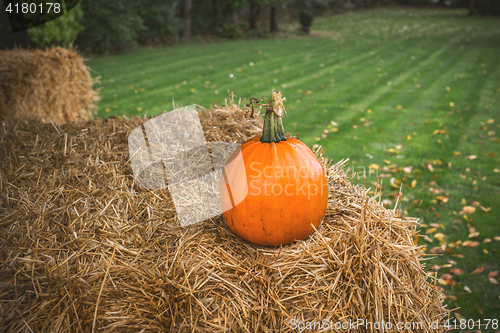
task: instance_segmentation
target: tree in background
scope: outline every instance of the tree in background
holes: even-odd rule
[[[181,29],[181,20],[178,14],[179,0],[172,1],[174,0],[141,0],[138,10],[139,17],[142,23],[143,28],[138,31],[138,37],[137,41],[142,44],[148,44],[152,45],[160,43],[169,45],[177,40]]]
[[[81,2],[84,15],[82,22],[85,29],[78,35],[77,42],[84,49],[91,52],[100,54],[119,51],[137,42],[153,43],[164,42],[169,43],[178,37],[180,29],[180,20],[177,12],[178,0],[144,0],[140,2],[129,0],[87,0]]]
[[[28,29],[27,33],[30,40],[37,47],[42,48],[54,46],[70,47],[70,46],[75,40],[79,32],[84,28],[81,22],[83,16],[83,12],[80,3],[71,10],[65,14],[53,20],[41,25]],[[66,11],[64,4],[62,1],[64,11]]]
[[[249,30],[257,30],[258,28],[258,20],[262,5],[265,3],[265,0],[248,0],[249,6]]]
[[[190,40],[192,37],[191,20],[192,22],[191,10],[192,12],[192,0],[184,0],[182,4],[182,36],[184,40]]]
[[[278,10],[277,1],[275,0],[270,0],[270,32],[272,33],[276,33],[279,31],[278,26]]]

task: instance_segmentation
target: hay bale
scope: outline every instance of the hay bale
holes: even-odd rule
[[[39,118],[44,122],[52,121],[59,124],[81,120],[87,120],[92,118],[92,113],[95,107],[93,103],[97,98],[97,93],[92,90],[92,79],[89,72],[82,59],[76,52],[58,47],[45,50],[35,50],[17,49],[0,51],[0,119],[6,120],[14,118],[23,118],[32,117]]]
[[[0,268],[0,325],[7,331],[61,332],[74,331],[201,331],[206,332],[291,331],[298,322],[331,320],[331,324],[360,319],[374,322],[418,322],[424,326],[398,330],[402,332],[437,332],[429,328],[430,322],[441,322],[448,312],[442,303],[445,296],[423,270],[423,250],[413,243],[418,223],[416,219],[402,217],[367,195],[363,188],[350,184],[340,162],[328,168],[329,202],[324,222],[309,239],[276,249],[255,246],[240,239],[229,230],[220,216],[209,221],[185,228],[176,225],[172,200],[166,191],[148,191],[137,187],[132,176],[127,147],[127,135],[145,119],[114,119],[59,126],[24,120],[0,130],[0,254],[3,259]],[[242,143],[260,131],[260,119],[246,119],[242,110],[231,107],[208,110],[200,116],[208,141],[221,140]],[[359,332],[372,331],[367,327],[358,327]],[[348,331],[334,328],[338,332]]]

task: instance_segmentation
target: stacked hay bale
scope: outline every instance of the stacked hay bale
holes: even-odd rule
[[[58,47],[45,50],[33,50],[19,49],[0,51],[0,119],[6,120],[14,118],[39,118],[44,122],[52,122],[60,124],[74,121],[91,119],[97,94],[92,88],[93,82],[88,69],[79,55],[72,51]]]
[[[355,331],[348,321],[360,323],[356,331],[438,332],[431,323],[441,323],[448,311],[442,304],[444,297],[422,268],[423,249],[413,244],[417,223],[417,219],[401,217],[367,195],[364,189],[352,185],[346,177],[342,162],[328,167],[329,203],[324,222],[310,238],[281,248],[264,248],[247,243],[231,233],[221,217],[185,228],[176,225],[172,201],[167,191],[139,189],[134,182],[127,149],[127,137],[144,119],[114,119],[59,126],[23,121],[0,130],[0,254],[3,259],[0,268],[0,325],[8,331],[140,331],[204,332],[293,331],[327,325],[335,332]],[[200,116],[208,141],[221,140],[242,143],[260,132],[261,120],[245,118],[243,110],[231,107],[207,110]],[[398,329],[381,329],[380,324],[389,322],[393,325],[411,323]]]

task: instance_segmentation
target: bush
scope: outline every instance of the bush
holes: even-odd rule
[[[84,14],[84,29],[78,37],[77,42],[84,49],[91,52],[100,54],[118,51],[131,44],[138,36],[140,31],[145,30],[139,11],[140,4],[130,0],[88,0],[82,2],[82,7]]]
[[[65,48],[69,47],[83,28],[81,21],[83,17],[83,13],[80,3],[77,6],[65,14],[53,20],[41,25],[28,29],[27,33],[31,41],[39,48],[43,48],[53,46],[60,46]]]
[[[171,44],[170,43],[177,40],[181,29],[181,20],[177,14],[178,10],[179,2],[178,0],[144,0],[140,2],[139,11],[139,15],[145,28],[139,31],[139,42],[150,44],[163,43]]]
[[[309,33],[310,29],[310,27],[312,24],[314,18],[313,14],[308,11],[304,10],[301,10],[300,13],[300,22],[302,26],[302,29],[307,33]]]

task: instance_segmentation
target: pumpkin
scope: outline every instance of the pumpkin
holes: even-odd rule
[[[252,138],[242,145],[229,158],[224,167],[220,185],[221,203],[224,219],[231,230],[240,237],[254,244],[266,246],[279,246],[307,238],[322,221],[326,211],[328,199],[328,188],[324,171],[315,154],[302,142],[293,138],[286,138],[282,120],[284,110],[282,94],[273,90],[271,101],[266,106],[262,136]]]

